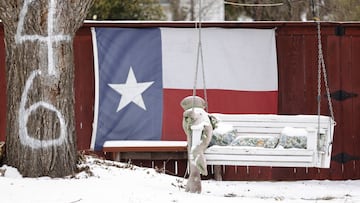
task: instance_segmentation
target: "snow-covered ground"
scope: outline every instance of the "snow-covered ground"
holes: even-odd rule
[[[87,157],[85,162],[81,167],[88,168],[74,177],[53,179],[47,177],[37,178],[24,178],[18,173],[16,169],[8,166],[4,166],[0,168],[0,174],[5,171],[0,178],[0,203],[54,203],[123,202],[145,203],[180,202],[214,202],[218,203],[233,202],[244,202],[248,203],[259,202],[288,202],[292,203],[297,202],[323,202],[329,203],[342,202],[340,203],[360,202],[360,180],[344,181],[285,181],[287,182],[226,181],[220,182],[212,180],[204,180],[202,183],[202,194],[194,194],[185,192],[186,179],[172,176],[156,172],[154,169],[142,168],[127,164],[102,160],[91,157]]]

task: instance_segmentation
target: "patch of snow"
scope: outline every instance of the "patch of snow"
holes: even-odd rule
[[[16,179],[18,178],[22,178],[22,176],[16,168],[10,166],[6,166],[6,165],[0,168],[1,170],[2,168],[4,172],[4,176],[8,178],[12,178]]]
[[[0,199],[2,203],[30,203],[49,203],[76,203],[123,202],[127,203],[140,202],[152,203],[173,202],[204,202],[208,203],[243,202],[251,203],[258,202],[285,202],[296,203],[294,202],[307,203],[314,202],[321,203],[360,202],[360,180],[334,181],[325,180],[323,181],[314,180],[306,181],[228,181],[202,180],[202,194],[194,194],[185,192],[186,179],[157,172],[155,169],[144,168],[125,163],[109,161],[87,156],[85,162],[78,166],[83,171],[75,175],[64,178],[24,178],[18,173],[16,169],[5,165],[0,168],[2,170],[6,170],[5,175],[0,178],[0,188],[1,194]]]

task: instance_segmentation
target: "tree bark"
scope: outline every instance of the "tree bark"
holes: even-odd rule
[[[6,152],[6,163],[17,168],[23,176],[34,177],[42,176],[61,177],[75,173],[77,158],[74,107],[74,73],[73,50],[73,38],[76,31],[81,25],[93,0],[71,0],[67,1],[59,0],[0,0],[0,18],[3,22],[5,34],[7,87],[7,117]]]

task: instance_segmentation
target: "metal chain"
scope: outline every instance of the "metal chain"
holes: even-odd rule
[[[322,67],[321,59],[323,56],[322,49],[321,38],[320,21],[317,20],[317,30],[318,48],[318,71],[317,92],[317,108],[318,122],[320,122],[320,118],[321,104],[321,65]]]
[[[331,98],[330,91],[328,83],[328,80],[326,68],[324,60],[321,38],[321,29],[320,20],[316,20],[317,24],[317,28],[318,48],[318,93],[317,97],[318,101],[318,115],[320,115],[321,88],[321,71],[323,74],[324,84],[325,86],[327,99],[330,113],[331,118],[335,121],[334,117],[334,113]]]
[[[331,119],[329,119],[329,125],[331,126],[332,124],[336,125],[336,123],[334,117],[334,113],[332,105],[331,97],[329,88],[327,74],[324,59],[322,45],[321,35],[320,10],[318,6],[316,12],[317,16],[314,16],[314,20],[316,21],[317,25],[318,50],[318,93],[317,97],[318,105],[318,139],[322,138],[321,137],[320,126],[320,122],[321,100],[321,70],[323,74],[324,83],[326,90],[328,105],[331,117]],[[325,153],[326,148],[328,149],[327,153],[330,154],[330,147],[332,144],[332,140],[331,143],[326,146],[317,146],[320,147],[321,152]],[[316,9],[315,6],[314,1],[312,1],[313,5],[313,8]],[[330,131],[332,130],[330,127]]]

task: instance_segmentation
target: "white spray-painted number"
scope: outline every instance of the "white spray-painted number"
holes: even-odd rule
[[[40,101],[33,104],[26,108],[25,107],[27,100],[28,91],[32,85],[34,78],[41,75],[41,70],[40,69],[33,71],[27,80],[21,98],[19,110],[19,132],[20,140],[21,144],[28,146],[34,149],[51,147],[52,146],[58,146],[64,143],[67,135],[66,130],[66,125],[65,120],[63,116],[60,111],[56,109],[56,107],[49,103],[44,101]],[[54,31],[56,7],[56,0],[49,0],[48,13],[47,32],[48,32],[47,36],[37,35],[31,35],[23,34],[24,27],[24,23],[28,10],[29,5],[37,0],[24,0],[23,6],[19,14],[19,20],[15,37],[15,42],[19,44],[28,41],[32,41],[37,42],[43,44],[47,47],[48,54],[47,55],[48,63],[47,74],[51,76],[57,76],[58,72],[56,68],[54,57],[54,51],[53,44],[62,41],[68,41],[72,38],[68,35],[59,34],[55,34]],[[42,140],[34,138],[34,136],[29,136],[27,125],[29,117],[33,111],[35,111],[40,107],[47,109],[56,113],[60,123],[60,135],[55,139],[50,139]]]
[[[42,73],[38,70],[34,70],[26,82],[25,88],[22,94],[20,106],[19,111],[19,130],[20,142],[24,145],[31,147],[35,149],[61,145],[65,141],[66,137],[66,130],[65,132],[66,127],[65,120],[61,113],[52,105],[43,101],[37,102],[33,104],[26,109],[25,106],[27,102],[27,98],[28,92],[32,84],[35,77]],[[40,106],[56,113],[60,123],[60,135],[57,139],[43,140],[36,139],[29,135],[27,128],[28,119],[32,112],[39,108]]]

